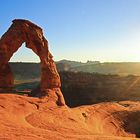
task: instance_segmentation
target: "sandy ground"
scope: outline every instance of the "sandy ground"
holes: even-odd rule
[[[121,102],[103,103],[87,106],[82,106],[74,108],[70,108],[66,106],[60,107],[56,105],[53,101],[49,101],[47,98],[43,99],[29,97],[12,94],[0,94],[0,140],[132,140],[139,139],[135,137],[140,137],[140,102],[124,101]]]

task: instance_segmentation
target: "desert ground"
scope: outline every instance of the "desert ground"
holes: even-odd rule
[[[46,97],[41,99],[40,98],[36,98],[13,94],[0,94],[0,129],[1,127],[0,138],[2,140],[45,140],[49,139],[56,140],[94,140],[136,140],[140,135],[140,125],[139,127],[140,119],[140,102],[125,101],[119,102],[114,102],[102,103],[86,106],[81,106],[73,108],[69,108],[68,106],[59,106],[51,99]]]

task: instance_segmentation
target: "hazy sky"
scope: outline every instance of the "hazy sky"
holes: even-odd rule
[[[11,21],[16,18],[22,18],[30,20],[40,26],[44,29],[44,33],[49,42],[49,47],[53,55],[55,60],[65,59],[83,61],[91,60],[108,61],[140,61],[140,0],[1,0],[0,5],[0,36],[6,31],[11,24]],[[32,51],[22,46],[13,56],[10,61],[39,61],[38,57],[32,53]]]

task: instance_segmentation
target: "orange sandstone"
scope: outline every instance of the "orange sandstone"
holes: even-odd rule
[[[20,48],[23,43],[25,43],[27,48],[29,48],[38,56],[39,56],[41,64],[41,80],[40,85],[37,90],[40,92],[34,93],[33,91],[34,96],[43,97],[41,96],[46,96],[51,94],[54,98],[59,105],[64,105],[65,103],[63,96],[60,89],[61,85],[60,78],[58,73],[56,69],[56,66],[53,60],[53,57],[49,51],[48,46],[48,42],[43,35],[43,32],[41,28],[33,23],[27,20],[19,19],[15,19],[14,21],[13,19],[13,23],[6,33],[1,37],[0,42],[0,92],[11,92],[13,89],[14,80],[12,72],[8,63],[13,54]]]

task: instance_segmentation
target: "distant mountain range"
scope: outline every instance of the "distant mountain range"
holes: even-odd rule
[[[140,62],[107,62],[101,63],[98,61],[88,61],[85,63],[74,61],[64,60],[60,60],[62,61],[57,62],[57,66],[59,71],[67,71],[80,72],[97,73],[106,74],[110,74],[127,75],[140,75]]]
[[[65,71],[80,72],[97,73],[106,74],[110,74],[127,75],[140,75],[140,62],[121,62],[115,63],[117,62],[111,63],[101,63],[98,61],[87,61],[86,63],[74,61],[66,60],[62,60],[57,62],[56,63],[58,71]],[[22,78],[27,79],[30,77],[30,79],[38,78],[40,75],[40,64],[38,63],[34,63],[16,62],[11,62],[10,64],[14,74],[17,80]]]

